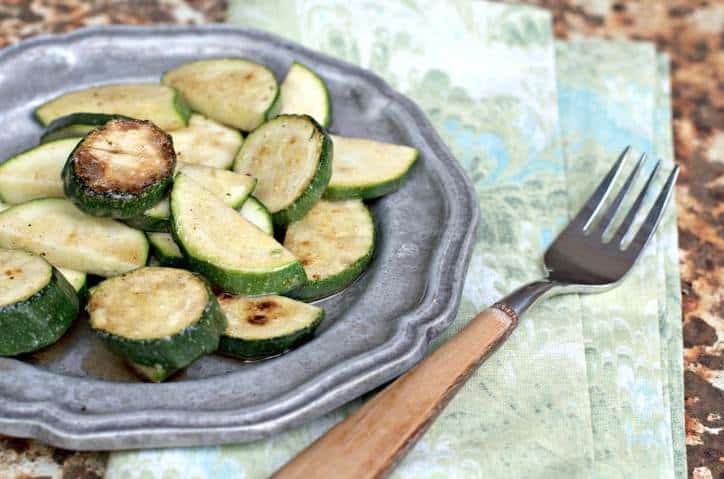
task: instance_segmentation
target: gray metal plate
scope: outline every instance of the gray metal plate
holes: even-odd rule
[[[281,80],[293,60],[300,60],[319,72],[329,86],[333,108],[332,132],[415,146],[422,154],[410,178],[399,191],[370,204],[379,229],[376,253],[368,271],[347,290],[322,302],[328,315],[314,340],[287,355],[257,363],[244,363],[217,356],[203,357],[170,383],[142,384],[90,334],[84,316],[57,345],[20,359],[0,358],[0,433],[36,438],[60,447],[76,449],[115,449],[214,444],[248,441],[266,436],[317,417],[390,380],[422,358],[431,339],[450,324],[458,306],[478,216],[477,200],[465,175],[420,109],[377,77],[364,70],[311,51],[272,35],[246,29],[216,26],[110,27],[84,29],[68,35],[35,38],[0,52],[0,157],[5,158],[37,143],[41,129],[32,118],[33,108],[58,94],[96,84],[135,81],[157,81],[162,72],[188,61],[204,57],[243,56],[270,66]]]

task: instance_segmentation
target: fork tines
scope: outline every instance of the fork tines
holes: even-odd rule
[[[619,176],[630,151],[630,147],[626,147],[612,167],[567,228],[583,229],[587,234],[603,236],[607,229],[613,224],[613,220],[621,207],[638,174],[646,161],[646,155],[642,154],[631,172],[624,182],[617,195],[600,216],[599,213],[614,184]],[[641,225],[631,241],[624,247],[625,241],[630,235],[632,227],[652,186],[654,179],[661,164],[661,160],[657,160],[644,185],[610,240],[610,244],[624,250],[627,255],[637,257],[643,249],[655,230],[670,199],[679,170],[678,165],[673,168]],[[597,224],[592,226],[595,220]]]

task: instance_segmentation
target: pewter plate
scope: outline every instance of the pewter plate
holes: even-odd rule
[[[422,152],[408,182],[397,192],[370,204],[379,230],[375,256],[367,272],[347,290],[321,302],[328,315],[315,338],[300,348],[281,357],[257,363],[244,363],[218,356],[204,357],[170,382],[159,384],[141,383],[89,333],[86,318],[82,316],[60,342],[46,350],[18,359],[0,358],[0,433],[36,438],[60,447],[85,450],[205,445],[248,441],[264,437],[317,417],[396,377],[422,358],[431,339],[451,323],[458,306],[478,217],[477,203],[469,180],[420,109],[376,76],[364,70],[304,48],[273,35],[247,29],[217,26],[113,27],[89,28],[66,35],[35,38],[0,52],[0,159],[36,144],[42,129],[32,118],[33,108],[58,94],[92,85],[117,82],[156,81],[164,71],[194,59],[223,56],[242,56],[270,66],[281,80],[293,59],[308,64],[322,76],[329,86],[333,108],[332,132],[415,146]]]

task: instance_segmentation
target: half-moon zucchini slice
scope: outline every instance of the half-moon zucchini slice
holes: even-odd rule
[[[195,113],[190,119],[187,127],[170,132],[172,137],[178,161],[186,163],[224,169],[230,169],[237,154],[243,142],[243,136],[239,131],[225,126]]]
[[[332,176],[323,197],[330,199],[369,199],[379,197],[397,190],[402,184],[418,158],[418,150],[407,146],[391,144],[360,138],[351,138],[332,135],[335,151],[335,160],[332,166]]]
[[[247,199],[239,211],[242,216],[248,221],[269,235],[273,235],[274,229],[271,215],[265,206],[258,200],[252,196]]]
[[[182,65],[165,73],[162,78],[162,82],[179,90],[193,110],[223,124],[245,131],[253,130],[267,119],[273,117],[278,109],[279,90],[277,82],[272,71],[265,66],[240,58],[219,58],[196,61]]]
[[[374,247],[374,221],[367,207],[359,200],[332,201],[322,200],[301,220],[290,225],[286,233],[284,244],[300,261],[304,267],[308,280],[299,288],[289,293],[290,296],[306,300],[311,300],[326,296],[345,288],[361,274],[371,259]]]
[[[224,354],[247,360],[259,359],[281,354],[301,344],[313,336],[315,330],[325,316],[322,308],[281,296],[272,295],[268,296],[248,297],[222,295],[218,300],[227,319],[227,326],[220,340],[219,351]]]
[[[0,249],[0,356],[12,356],[37,350],[55,342],[65,333],[77,316],[79,307],[78,298],[74,289],[62,275],[46,261],[40,257],[21,250]]]
[[[275,225],[284,226],[303,217],[322,196],[331,176],[333,158],[332,143],[324,129],[309,115],[281,115],[262,125],[248,135],[235,161],[234,170],[240,173],[245,173],[257,178],[258,182],[254,195],[271,211]]]
[[[12,157],[0,165],[0,198],[10,204],[16,204],[40,198],[63,198],[64,194],[61,173],[69,155],[82,138],[70,138],[50,142],[31,148]]]
[[[290,68],[281,87],[281,107],[280,114],[308,114],[324,127],[328,127],[331,122],[331,105],[330,96],[326,84],[315,72],[305,65],[295,61]]]
[[[176,159],[172,141],[169,135],[147,121],[115,119],[92,131],[78,144],[69,157],[62,173],[65,195],[84,211],[95,216],[106,216],[123,219],[139,215],[162,199],[171,184],[176,163]]]
[[[265,233],[244,219],[241,215],[184,173],[180,173],[175,180],[171,195],[171,213],[173,234],[191,269],[203,275],[225,291],[248,295],[254,295],[286,292],[300,285],[305,279],[303,268],[297,259],[271,236]]]
[[[48,126],[52,121],[67,115],[80,112],[91,113],[117,114],[132,118],[151,121],[161,129],[169,131],[183,127],[187,124],[190,111],[178,91],[166,85],[147,83],[130,83],[122,84],[105,85],[83,89],[62,95],[42,105],[35,110],[35,116],[44,126]]]
[[[151,233],[147,233],[149,243],[153,251],[154,255],[161,265],[175,267],[185,267],[185,262],[183,254],[170,233],[156,232]]]
[[[143,233],[124,224],[108,218],[99,218],[85,214],[67,200],[63,199],[40,199],[17,205],[0,212],[0,247],[30,251],[45,258],[53,265],[102,276],[114,276],[145,265],[148,253],[148,243]]]
[[[187,366],[201,356],[215,351],[226,322],[215,297],[203,279],[185,270],[160,267],[144,267],[123,275],[105,280],[92,289],[86,309],[89,314],[91,327],[105,343],[110,350],[124,358],[146,379],[157,382],[162,381],[175,372]]]

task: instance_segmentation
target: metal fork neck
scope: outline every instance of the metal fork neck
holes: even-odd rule
[[[536,281],[527,284],[517,289],[502,299],[497,303],[502,303],[508,306],[519,316],[520,316],[539,301],[554,294],[554,289],[559,283],[546,279],[542,280]]]

